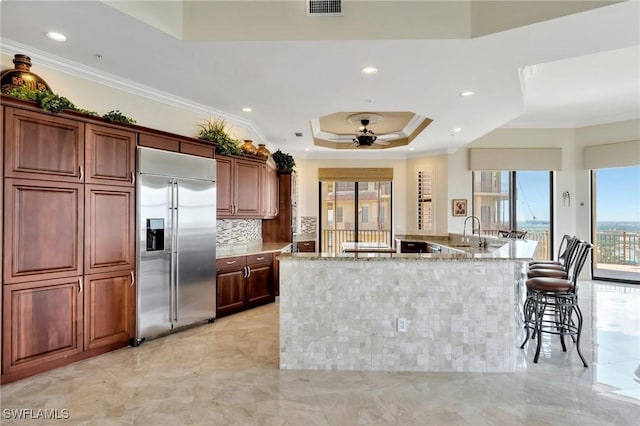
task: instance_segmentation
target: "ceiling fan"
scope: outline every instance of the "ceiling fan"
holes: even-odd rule
[[[370,119],[361,119],[362,128],[357,131],[356,136],[352,140],[358,147],[363,146],[370,146],[376,143],[382,145],[388,145],[389,142],[378,139],[377,135],[371,130],[366,128],[370,124]]]

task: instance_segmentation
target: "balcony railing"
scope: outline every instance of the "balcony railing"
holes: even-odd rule
[[[596,262],[602,264],[635,265],[640,265],[640,233],[627,231],[598,231],[596,235]],[[321,252],[338,253],[342,251],[342,243],[355,241],[355,230],[323,230]],[[552,258],[550,251],[550,237],[548,229],[543,231],[528,231],[526,239],[535,240],[538,244],[534,259],[548,259]],[[358,242],[380,242],[392,246],[391,231],[387,230],[359,230],[358,235]],[[492,235],[492,231],[488,231],[486,235]]]

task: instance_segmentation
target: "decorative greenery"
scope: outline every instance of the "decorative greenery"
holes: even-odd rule
[[[60,112],[65,109],[77,110],[74,104],[65,97],[60,96],[50,91],[41,91],[36,89],[32,89],[25,85],[16,88],[12,88],[7,95],[20,99],[25,100],[35,101],[44,109],[55,113]]]
[[[277,151],[272,154],[272,158],[276,164],[277,170],[281,172],[292,172],[295,166],[295,162],[293,157],[289,154],[281,152],[279,148]]]
[[[199,125],[200,130],[198,136],[199,139],[216,144],[216,153],[224,155],[241,155],[242,151],[239,145],[239,141],[231,137],[228,133],[228,127],[226,121],[219,117],[218,119],[208,120],[204,123]]]
[[[137,122],[131,118],[124,115],[118,110],[113,110],[103,115],[103,118],[110,122],[129,124],[133,124]]]
[[[85,109],[77,109],[74,111],[93,117],[99,117],[99,115],[97,112]]]

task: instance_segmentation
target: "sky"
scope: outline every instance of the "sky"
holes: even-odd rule
[[[640,167],[623,167],[596,170],[597,187],[596,202],[597,212],[596,216],[598,222],[620,221],[629,222],[640,222]],[[541,220],[549,220],[549,188],[548,171],[517,171],[518,194],[517,213],[519,221]],[[573,207],[576,200],[573,196],[571,202]],[[558,196],[558,202],[562,202],[562,198]]]

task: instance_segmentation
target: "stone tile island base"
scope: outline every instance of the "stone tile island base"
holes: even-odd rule
[[[518,320],[519,300],[525,261],[510,259],[443,259],[416,257],[375,257],[378,255],[326,258],[320,257],[304,257],[294,254],[280,257],[280,369],[485,372],[516,372],[524,368],[524,356],[518,346],[522,335]],[[397,318],[406,318],[406,332],[398,331]]]

